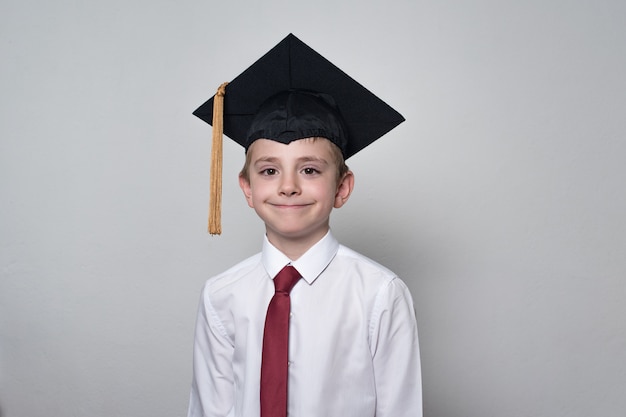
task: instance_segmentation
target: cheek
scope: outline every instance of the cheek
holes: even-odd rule
[[[336,197],[337,190],[334,183],[330,184],[325,184],[321,186],[316,190],[318,195],[320,199],[322,199],[327,202],[331,205],[333,204]]]
[[[254,204],[259,204],[266,200],[271,193],[271,187],[268,186],[270,185],[261,181],[253,181],[246,196],[246,199],[250,207],[254,208]]]

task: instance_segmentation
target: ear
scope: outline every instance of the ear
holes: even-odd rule
[[[334,208],[340,208],[346,203],[350,196],[353,190],[354,186],[354,175],[352,171],[348,171],[341,179],[338,185],[334,203]]]
[[[249,180],[244,177],[244,176],[240,174],[239,177],[239,185],[243,192],[249,207],[254,208],[252,199],[251,190],[251,186]]]

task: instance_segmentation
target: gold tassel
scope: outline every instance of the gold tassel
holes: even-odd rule
[[[221,211],[222,189],[222,172],[223,150],[223,105],[225,92],[225,88],[228,83],[223,83],[218,89],[214,97],[213,108],[212,148],[211,155],[210,188],[210,194],[208,226],[208,232],[212,235],[221,235]]]

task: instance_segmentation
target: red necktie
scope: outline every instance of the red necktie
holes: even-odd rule
[[[289,265],[281,270],[274,279],[275,293],[269,304],[266,317],[263,343],[261,373],[261,386],[260,390],[261,408],[261,417],[287,417],[287,388],[288,366],[289,332],[290,299],[289,293],[301,276],[293,266]]]

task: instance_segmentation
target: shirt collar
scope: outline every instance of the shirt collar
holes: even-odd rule
[[[262,253],[262,263],[269,276],[273,279],[284,266],[292,264],[308,284],[312,284],[315,280],[324,270],[329,264],[336,254],[339,248],[339,244],[330,231],[306,252],[297,261],[292,261],[278,249],[270,243],[266,235],[264,239]]]

